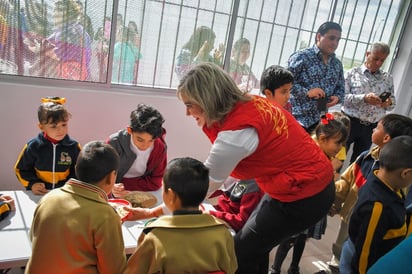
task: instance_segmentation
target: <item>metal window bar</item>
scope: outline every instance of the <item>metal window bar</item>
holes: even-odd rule
[[[223,66],[224,70],[229,71],[230,67],[231,54],[231,50],[233,45],[234,38],[236,27],[236,25],[238,21],[238,17],[237,15],[239,11],[240,4],[240,0],[236,0],[232,1],[232,6],[231,8],[232,12],[229,16],[230,20],[229,29],[227,34],[228,34],[226,41],[227,41],[227,46],[225,52]],[[244,22],[243,20],[242,33],[242,37],[243,35],[244,26]]]
[[[286,25],[284,29],[284,39],[282,40],[282,44],[280,52],[277,63],[280,64],[283,55],[283,51],[286,39],[285,38],[288,31],[289,27],[288,28],[291,19],[292,7],[292,2],[290,2],[290,4],[288,12],[288,16]]]
[[[158,62],[159,57],[160,45],[162,30],[162,24],[164,17],[165,5],[165,1],[163,1],[162,4],[162,11],[160,17],[159,31],[157,32],[159,33],[157,41],[156,54],[154,67],[153,74],[152,86],[155,86],[156,81],[156,77]]]
[[[304,17],[303,14],[301,17],[300,15],[299,29],[298,27],[297,37],[300,37],[300,34],[302,30],[302,26]],[[298,48],[299,41],[300,40],[296,39],[295,44],[293,47],[295,51],[299,49],[301,48],[299,46]],[[307,4],[308,1],[306,0],[304,2],[304,7],[303,11],[306,8]],[[313,31],[314,23],[314,22],[313,21],[311,28]],[[310,36],[310,41],[312,38],[312,36]],[[291,8],[292,10],[292,7]]]
[[[366,15],[365,17],[364,15],[363,17],[360,30],[357,37],[357,41],[359,41],[362,33],[362,29],[364,28],[365,24]],[[354,54],[352,58],[351,66],[353,66],[354,61],[354,57],[359,45],[359,43],[355,43],[355,47]],[[368,0],[365,12],[365,15],[367,14],[370,6],[369,3],[370,5],[370,0]]]
[[[271,31],[269,36],[269,40],[268,49],[270,49],[271,42],[273,38],[273,34],[274,30],[275,22],[277,15],[279,3],[279,0],[276,1],[276,6],[271,26]],[[264,63],[264,67],[267,68],[269,66],[268,63],[269,54],[267,54]]]
[[[172,66],[169,81],[169,87],[173,86],[172,85],[173,80],[175,63],[177,51],[177,43],[179,36],[179,31],[176,32],[175,41],[176,41],[174,46],[173,53]],[[181,0],[180,4],[178,20],[177,30],[179,30],[181,24],[180,24],[182,16],[183,6],[183,1],[185,0]]]
[[[350,19],[349,29],[348,30],[345,38],[344,39],[345,41],[343,46],[342,55],[340,58],[342,61],[345,51],[346,51],[346,47],[350,38],[349,34],[352,33],[353,20],[354,20],[356,14],[356,9],[358,4],[358,0],[356,0],[354,6],[353,12],[351,12],[352,15]],[[345,1],[345,4],[340,17],[342,22],[345,16],[348,6],[348,1]],[[352,57],[351,66],[353,66],[354,61]],[[363,19],[364,21],[365,17],[363,17]]]
[[[257,26],[257,28],[254,40],[257,41],[257,39],[259,35],[260,26],[262,21],[262,17],[264,5],[264,1],[263,0],[261,6],[260,10],[259,19]],[[251,56],[252,57],[250,63],[250,69],[251,67],[252,69],[255,58],[256,46],[257,42],[255,42],[253,46],[253,50]],[[247,81],[247,83],[249,83],[252,71],[253,70],[250,70]],[[249,3],[250,5],[250,2]]]
[[[389,1],[389,6],[384,6],[382,1],[378,2],[379,7],[375,13],[373,21],[375,25],[379,20],[379,23],[374,30],[370,34],[367,39],[361,38],[361,32],[357,34],[357,38],[353,39],[349,35],[352,31],[352,26],[354,21],[354,14],[357,14],[359,4],[359,0],[332,0],[329,16],[331,19],[338,18],[341,24],[345,19],[350,18],[349,28],[346,37],[342,37],[343,46],[342,55],[353,66],[356,61],[356,53],[358,49],[366,45],[376,38],[383,39],[388,27],[395,29],[389,33],[390,37],[389,44],[397,39],[395,30],[396,26],[387,26],[391,18],[391,14],[396,13],[395,21],[404,25],[404,23],[398,20],[404,20],[404,9],[410,9],[411,5],[411,1],[403,1],[395,5],[394,1]],[[141,20],[141,39],[144,40],[142,36],[144,28],[147,27],[145,22],[146,10],[146,6],[149,1],[162,3],[164,5],[168,5],[179,6],[179,20],[175,43],[173,50],[173,65],[170,72],[169,88],[173,85],[174,76],[173,71],[174,64],[177,53],[177,42],[182,28],[180,20],[185,9],[196,9],[195,28],[197,27],[199,20],[199,14],[200,10],[208,11],[213,15],[212,28],[215,26],[215,15],[222,14],[228,15],[231,20],[226,29],[225,39],[227,46],[225,53],[225,68],[228,69],[228,64],[227,60],[230,60],[231,44],[234,38],[234,32],[236,28],[236,24],[242,24],[241,30],[242,36],[246,25],[246,20],[256,20],[248,17],[246,13],[243,20],[238,20],[243,17],[238,15],[239,11],[235,7],[240,5],[240,0],[233,0],[231,12],[227,13],[217,10],[217,1],[215,1],[212,9],[201,8],[200,1],[197,1],[197,5],[185,4],[184,0],[177,3],[165,0],[146,0],[142,2],[144,7],[142,11]],[[310,41],[315,33],[314,28],[315,20],[313,20],[312,29],[308,29],[303,26],[303,15],[300,19],[299,26],[297,27],[292,26],[288,23],[284,24],[278,24],[275,19],[277,14],[281,11],[280,6],[280,1],[276,1],[276,8],[274,17],[272,22],[267,22],[267,20],[262,20],[262,10],[260,12],[260,16],[257,21],[257,30],[261,29],[264,23],[271,24],[273,31],[277,25],[285,28],[284,34],[296,29],[299,37],[302,31],[309,32],[311,36]],[[151,84],[154,86],[156,82],[157,73],[159,66],[159,50],[163,47],[160,43],[161,30],[160,29],[158,43],[156,49],[155,69],[152,78]],[[113,45],[115,32],[112,30],[112,36],[109,57],[107,76],[106,83],[111,83],[111,72]],[[284,37],[281,41],[282,45],[279,53],[277,62],[279,63],[285,53],[288,40]],[[256,53],[257,43],[254,45],[251,56],[251,67],[256,64]],[[112,16],[116,14],[119,4],[119,0],[114,0]],[[353,42],[355,46],[354,53],[347,56],[349,53],[348,46]],[[86,0],[84,3],[85,11],[91,7],[91,0]],[[290,4],[288,17],[288,22],[291,21],[292,8],[293,4]],[[347,10],[351,3],[355,3],[355,12]],[[371,5],[377,3],[369,0],[366,4],[368,9],[371,9]],[[167,9],[163,9],[162,14],[162,21],[167,15]],[[316,5],[317,7],[317,15],[322,1],[318,0]],[[265,68],[270,61],[267,55],[264,61]],[[342,9],[340,15],[336,9],[338,5],[342,5]],[[308,7],[310,0],[305,0],[303,3],[305,8]],[[25,74],[21,70],[22,66],[19,66],[18,76]],[[361,31],[364,27],[366,21],[364,17],[361,24]],[[124,12],[132,1],[126,1]],[[299,39],[295,40],[295,50],[299,45]],[[1,54],[11,54],[11,48]],[[20,1],[16,1],[16,7],[22,6]],[[378,20],[383,9],[383,19]],[[49,1],[41,0],[40,3],[52,3]],[[22,59],[22,56],[16,56],[15,60],[18,64],[18,57]],[[20,22],[16,22],[17,30],[20,26]],[[273,33],[270,33],[270,41],[272,41]],[[257,33],[255,39],[259,36],[259,30]],[[105,15],[107,11],[109,8],[105,8]],[[105,1],[106,5],[111,1]],[[48,26],[42,26],[44,30]],[[20,43],[18,37],[16,43]],[[270,50],[270,43],[267,48]],[[19,19],[20,15],[15,16]],[[31,1],[26,2],[31,4]],[[261,8],[263,9],[263,3]]]

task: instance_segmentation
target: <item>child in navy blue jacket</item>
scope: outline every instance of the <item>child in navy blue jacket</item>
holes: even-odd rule
[[[409,187],[412,182],[412,136],[400,136],[394,138],[381,149],[379,157],[380,167],[369,176],[363,187],[359,189],[358,198],[349,223],[349,238],[354,247],[355,251],[352,258],[351,267],[352,273],[365,273],[377,260],[388,252],[397,245],[408,235],[407,226],[410,216],[406,211],[405,204],[405,195],[402,189]]]
[[[71,115],[64,106],[65,98],[55,97],[42,98],[42,102],[38,109],[38,118],[39,122],[38,126],[41,131],[37,136],[29,141],[23,148],[19,155],[14,168],[17,178],[26,189],[31,191],[37,195],[43,195],[52,189],[63,186],[69,178],[75,178],[75,171],[74,169],[78,155],[81,149],[80,144],[75,140],[69,137],[68,132],[68,122]]]

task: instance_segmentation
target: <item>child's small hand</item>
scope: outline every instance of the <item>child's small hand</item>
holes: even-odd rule
[[[206,214],[209,214],[209,210],[205,208],[206,207],[202,204],[199,205],[199,210]]]
[[[333,204],[331,208],[329,210],[328,215],[332,217],[337,214],[339,214],[340,209],[334,204]]]
[[[115,184],[112,190],[113,195],[116,197],[122,197],[130,192],[130,191],[125,190],[124,185],[121,183],[117,183],[119,184]]]
[[[39,183],[35,183],[33,184],[31,189],[34,194],[37,195],[43,195],[49,192],[48,191],[46,188],[44,183],[40,182]]]
[[[10,196],[6,195],[2,195],[1,197],[0,195],[0,200],[3,201],[9,205],[11,210],[15,210],[15,204],[14,199]]]

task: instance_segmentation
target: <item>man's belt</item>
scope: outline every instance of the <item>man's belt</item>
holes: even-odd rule
[[[378,123],[373,123],[366,121],[360,120],[360,119],[349,115],[345,113],[343,113],[347,116],[352,120],[356,121],[357,122],[362,125],[366,126],[370,126],[375,125]]]

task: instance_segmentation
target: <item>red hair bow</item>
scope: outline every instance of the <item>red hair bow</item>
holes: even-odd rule
[[[326,113],[326,114],[321,116],[321,123],[325,125],[326,125],[330,122],[328,121],[334,120],[334,115],[330,113]]]

